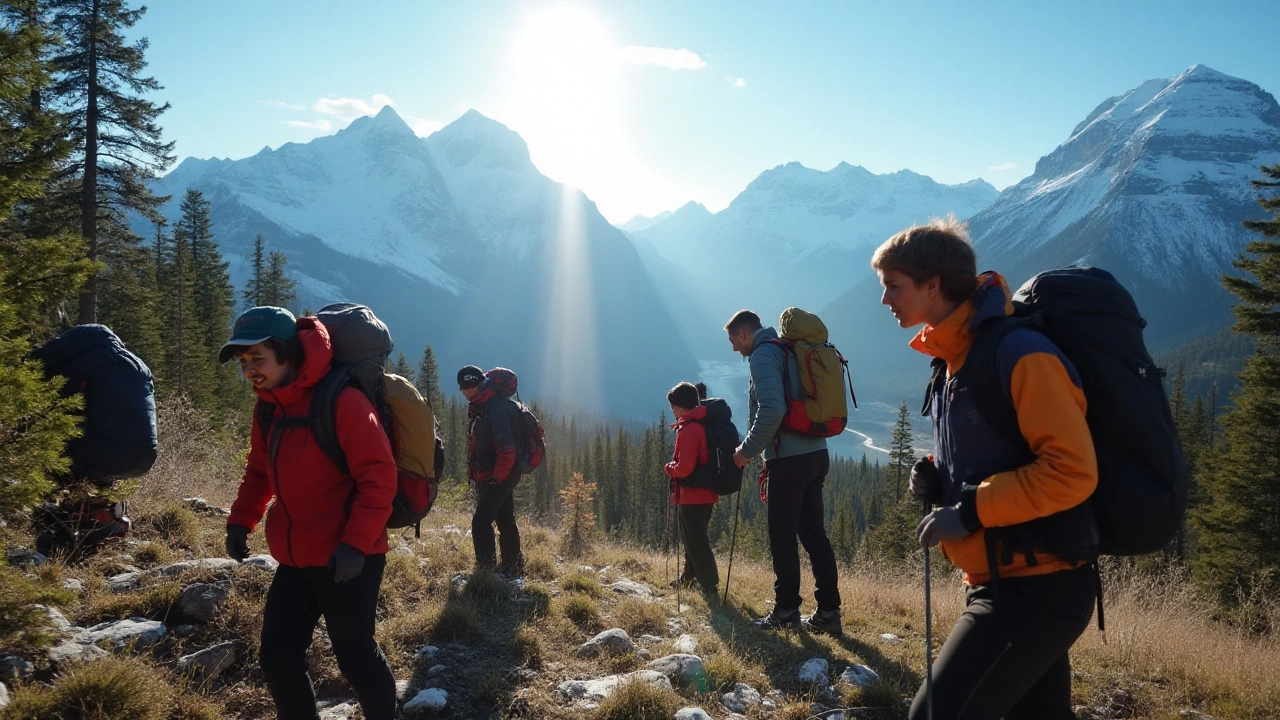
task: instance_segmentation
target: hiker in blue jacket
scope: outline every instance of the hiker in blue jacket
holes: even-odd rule
[[[801,435],[782,426],[787,405],[783,373],[789,373],[788,387],[801,388],[796,356],[779,343],[775,329],[763,327],[757,314],[742,309],[724,326],[734,350],[749,359],[751,381],[749,389],[749,423],[745,438],[733,456],[737,466],[744,467],[763,452],[768,483],[767,518],[771,557],[775,576],[775,606],[757,625],[762,627],[803,629],[835,636],[842,635],[836,558],[824,526],[822,490],[830,462],[825,438]],[[815,597],[818,607],[814,614],[801,618],[800,567],[797,538],[809,556],[816,584]]]

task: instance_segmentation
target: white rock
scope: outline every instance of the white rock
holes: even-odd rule
[[[439,676],[447,670],[447,666],[442,664],[438,664],[431,667],[427,670],[426,677],[433,678]]]
[[[879,637],[881,641],[890,644],[898,644],[903,642],[902,638],[892,633],[882,633]]]
[[[107,652],[98,646],[91,644],[86,644],[73,641],[66,641],[49,649],[48,656],[51,663],[58,669],[67,664],[78,662],[90,662],[109,656]]]
[[[46,615],[50,626],[60,631],[67,631],[72,629],[72,625],[62,613],[56,609],[48,606],[36,604],[31,607],[38,609]]]
[[[600,633],[582,645],[575,651],[575,655],[580,658],[595,658],[601,655],[614,656],[623,655],[633,652],[635,648],[633,642],[625,631],[619,628],[613,628]]]
[[[762,700],[760,693],[749,685],[745,683],[736,683],[732,692],[721,695],[721,703],[728,710],[734,713],[745,713],[750,708],[760,704]]]
[[[206,572],[221,575],[226,575],[233,571],[240,563],[229,558],[202,558],[204,559],[182,561],[159,567],[155,572],[166,577],[172,577],[189,572]]]
[[[649,649],[644,648],[640,648],[635,651],[635,656],[639,659],[643,660],[648,661],[652,659],[652,654]]]
[[[201,514],[206,514],[218,516],[227,516],[231,513],[229,509],[210,504],[204,498],[194,497],[183,499],[183,503],[195,512]]]
[[[185,623],[172,628],[173,635],[180,638],[190,637],[200,631],[202,624],[189,623]]]
[[[0,680],[9,681],[29,678],[34,671],[34,666],[27,660],[20,656],[14,655],[0,656]]]
[[[260,554],[247,557],[241,564],[247,566],[259,568],[270,571],[275,571],[280,563],[270,555]]]
[[[446,707],[448,698],[446,690],[437,688],[430,688],[420,692],[412,699],[406,703],[402,709],[406,712],[418,712],[424,710],[439,710]]]
[[[10,697],[9,692],[4,683],[0,682],[0,711],[10,704]]]
[[[725,720],[748,720],[747,716],[739,713],[731,713],[725,717]]]
[[[821,658],[812,658],[804,663],[799,671],[798,678],[802,682],[825,687],[828,683],[828,664],[826,660]]]
[[[568,680],[561,683],[556,689],[558,693],[570,700],[600,700],[608,697],[622,684],[628,682],[646,682],[669,691],[673,688],[667,677],[661,673],[653,670],[640,670],[622,675],[613,675],[591,680]]]
[[[845,670],[840,677],[840,681],[848,685],[856,687],[862,687],[879,682],[881,678],[875,671],[865,665],[854,665]]]
[[[698,656],[682,653],[664,656],[648,663],[649,668],[662,673],[681,688],[685,688],[692,684],[698,685],[700,690],[705,683],[705,678],[703,662]]]
[[[647,644],[661,642],[663,639],[660,637],[650,634],[644,634],[639,636],[638,640]]]
[[[320,720],[352,720],[355,716],[358,706],[356,702],[352,701],[345,701],[320,710],[319,715]]]
[[[113,592],[124,592],[138,588],[144,575],[143,571],[133,571],[118,574],[108,578],[107,582],[109,590]]]
[[[712,720],[711,716],[706,713],[702,708],[696,707],[688,707],[677,711],[674,716],[674,720]]]
[[[222,607],[229,598],[231,587],[229,583],[198,583],[187,586],[183,591],[179,603],[179,607],[184,614],[193,619],[204,622],[208,622],[214,619],[220,612]]]
[[[699,642],[694,636],[687,634],[681,634],[674,642],[674,646],[677,651],[681,653],[692,654],[696,652],[699,646]]]
[[[88,628],[85,632],[76,634],[73,639],[77,642],[88,644],[96,644],[103,641],[110,642],[115,649],[122,649],[131,646],[138,648],[150,646],[160,641],[167,632],[163,623],[138,617],[134,617],[126,620],[107,622]]]
[[[414,663],[424,663],[429,660],[434,659],[439,650],[436,646],[429,645],[421,648],[416,651],[414,657]]]
[[[234,642],[225,642],[179,658],[177,666],[180,673],[192,673],[207,679],[212,679],[235,663],[237,656],[236,648]]]
[[[66,578],[61,583],[61,588],[78,593],[82,593],[85,589],[82,581],[76,578]]]
[[[644,599],[650,599],[652,596],[652,589],[646,584],[625,579],[621,579],[604,587],[610,589],[619,594],[637,597]]]

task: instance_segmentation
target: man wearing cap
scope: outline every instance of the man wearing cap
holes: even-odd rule
[[[345,388],[338,397],[334,416],[338,440],[347,459],[351,474],[342,473],[326,456],[311,433],[308,417],[315,384],[331,370],[332,349],[327,329],[314,317],[295,318],[287,309],[258,306],[240,315],[231,338],[219,351],[220,363],[235,357],[262,404],[268,403],[272,413],[255,411],[243,479],[227,522],[226,549],[229,557],[242,562],[249,554],[247,538],[266,514],[265,535],[271,555],[279,562],[263,608],[260,665],[280,718],[316,718],[316,699],[307,668],[307,651],[319,619],[323,616],[338,666],[352,688],[368,720],[389,720],[395,716],[395,681],[388,663],[374,638],[377,603],[388,547],[385,527],[397,488],[397,471],[388,438],[369,399],[356,387]]]
[[[469,365],[458,371],[457,380],[461,392],[468,401],[469,445],[468,471],[476,489],[476,507],[472,523],[472,536],[477,569],[496,570],[510,577],[517,577],[524,572],[519,533],[515,517],[513,492],[521,477],[517,462],[517,450],[513,424],[518,409],[477,366]],[[500,567],[497,563],[493,526],[495,522],[498,528],[502,562]]]

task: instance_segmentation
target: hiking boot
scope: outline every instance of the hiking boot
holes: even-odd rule
[[[811,633],[829,635],[833,637],[842,637],[843,633],[840,611],[836,610],[818,610],[811,615],[803,617],[801,625],[803,629]]]
[[[688,578],[680,577],[668,583],[668,587],[673,590],[682,589],[687,589],[692,588],[698,585],[696,578],[690,577]]]
[[[797,630],[801,629],[801,617],[799,609],[782,610],[775,607],[768,615],[753,622],[756,626],[763,629],[786,629]]]

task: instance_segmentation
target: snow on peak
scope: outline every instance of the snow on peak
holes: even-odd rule
[[[525,173],[536,170],[531,162],[527,145],[520,135],[501,123],[486,116],[471,108],[456,120],[423,140],[437,161],[442,164],[456,167],[477,166]]]

